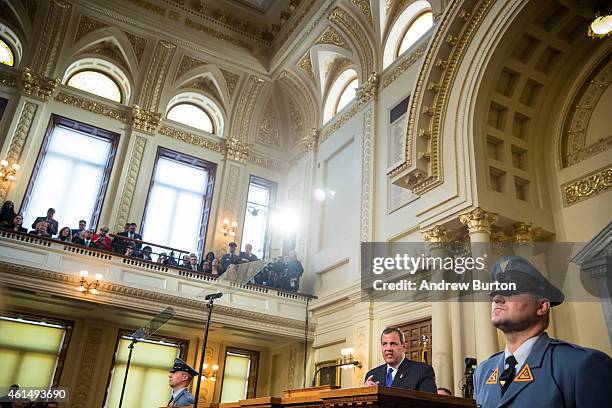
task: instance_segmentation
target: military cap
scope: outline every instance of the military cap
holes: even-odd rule
[[[228,246],[233,247],[237,247],[237,244],[234,242],[230,242],[228,245]]]
[[[188,365],[186,362],[179,358],[176,358],[173,366],[170,370],[171,374],[177,371],[182,371],[186,372],[192,376],[197,376],[198,372]]]
[[[493,296],[497,294],[510,295],[524,293],[530,293],[539,295],[545,297],[550,300],[551,306],[555,306],[563,303],[565,297],[563,293],[543,276],[529,261],[522,257],[518,256],[509,256],[501,258],[496,262],[491,271],[492,280],[502,283],[512,283],[516,284],[516,289],[510,290],[496,290],[489,295]]]

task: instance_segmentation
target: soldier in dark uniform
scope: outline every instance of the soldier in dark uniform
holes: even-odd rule
[[[235,242],[231,242],[228,244],[229,252],[223,255],[220,260],[219,267],[219,275],[223,274],[227,269],[230,265],[234,264],[235,265],[241,263],[240,257],[236,253],[237,244]]]
[[[491,271],[494,281],[516,284],[516,290],[492,292],[492,324],[504,333],[507,345],[505,350],[492,356],[477,367],[474,380],[476,401],[484,408],[500,407],[579,408],[611,406],[608,388],[612,382],[612,359],[602,352],[550,338],[545,331],[549,324],[550,308],[560,304],[564,301],[564,294],[553,285],[527,260],[518,256],[500,258]]]
[[[169,384],[172,389],[172,395],[168,403],[169,406],[177,407],[192,406],[194,402],[194,396],[189,391],[187,387],[190,385],[194,377],[198,375],[198,372],[192,368],[184,361],[179,358],[176,358],[173,366],[170,371],[169,380]]]

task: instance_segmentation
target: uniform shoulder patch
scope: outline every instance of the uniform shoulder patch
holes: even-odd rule
[[[496,368],[491,374],[485,383],[486,384],[497,384],[498,380],[498,368]]]
[[[529,366],[526,362],[524,366],[514,379],[513,381],[516,382],[530,382],[534,379],[531,371]]]

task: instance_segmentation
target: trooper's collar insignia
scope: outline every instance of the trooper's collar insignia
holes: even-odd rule
[[[491,374],[485,383],[486,384],[497,384],[498,378],[498,368],[496,368]]]
[[[534,378],[530,369],[529,365],[526,363],[525,365],[514,379],[514,382],[530,382],[534,380]]]

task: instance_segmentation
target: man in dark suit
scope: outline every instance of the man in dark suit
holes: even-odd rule
[[[78,224],[79,225],[78,229],[71,229],[71,233],[72,237],[73,240],[80,237],[83,232],[85,231],[86,225],[86,221],[84,220],[80,220]]]
[[[191,253],[188,257],[189,261],[188,265],[183,267],[191,270],[195,272],[203,272],[202,264],[198,264],[198,259],[196,254],[195,253]]]
[[[98,247],[93,239],[93,231],[91,230],[85,230],[82,235],[82,238],[78,237],[73,240],[73,243],[77,245],[88,247]]]
[[[484,408],[519,407],[563,407],[584,408],[610,406],[609,388],[612,383],[612,359],[603,352],[583,347],[549,337],[545,331],[549,324],[550,308],[561,304],[565,298],[563,293],[543,276],[527,259],[517,256],[502,257],[492,269],[492,280],[507,284],[508,289],[491,292],[492,302],[491,322],[494,326],[503,332],[506,342],[506,348],[477,366],[474,382],[476,402]]]
[[[36,229],[36,226],[39,222],[44,221],[48,223],[47,231],[50,235],[55,236],[58,232],[58,221],[53,218],[55,212],[54,208],[49,208],[47,212],[47,217],[37,217],[33,223],[31,228]]]
[[[405,357],[405,337],[402,331],[398,328],[387,328],[382,332],[381,339],[381,343],[382,355],[386,363],[369,371],[366,375],[365,386],[380,385],[390,387],[408,389],[433,393],[437,392],[434,370],[430,365],[420,362],[410,360]]]
[[[133,242],[134,246],[136,250],[140,250],[142,246],[142,242],[136,242],[129,240],[119,238],[115,238],[113,244],[112,243],[113,248],[116,248],[116,251],[120,253],[125,253],[127,247],[130,242]],[[142,240],[142,236],[140,234],[136,233],[137,225],[136,223],[130,223],[127,231],[116,234],[118,236],[125,237],[137,240]]]
[[[245,246],[245,250],[244,252],[240,252],[239,256],[242,263],[257,261],[258,257],[252,253],[252,245],[250,244],[246,244]]]
[[[198,375],[198,372],[191,367],[185,362],[179,358],[176,358],[173,366],[170,371],[169,380],[169,384],[172,389],[172,395],[168,404],[168,406],[178,407],[191,406],[194,404],[194,396],[189,392],[188,387],[192,381],[193,378]]]

